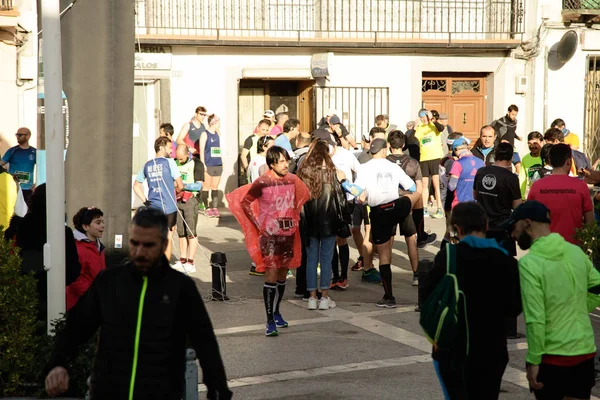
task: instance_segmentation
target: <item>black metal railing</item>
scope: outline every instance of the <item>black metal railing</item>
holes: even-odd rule
[[[600,0],[563,0],[563,10],[600,10]]]
[[[0,11],[10,11],[14,9],[13,4],[13,0],[0,0]]]
[[[502,40],[513,39],[524,32],[524,20],[525,0],[136,0],[136,25],[138,34],[205,37],[219,40],[235,38],[281,40],[341,40],[374,41],[423,39],[428,40]]]

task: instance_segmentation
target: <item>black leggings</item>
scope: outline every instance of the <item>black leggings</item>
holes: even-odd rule
[[[465,364],[458,364],[453,361],[434,361],[436,364],[436,371],[440,379],[444,393],[447,399],[454,400],[497,400],[499,396],[501,382],[507,363],[495,360],[489,360],[485,363],[474,362],[472,368],[465,367]]]

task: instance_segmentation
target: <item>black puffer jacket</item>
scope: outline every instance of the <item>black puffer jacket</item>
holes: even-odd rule
[[[68,312],[65,330],[58,335],[57,344],[47,370],[60,366],[67,367],[69,361],[75,354],[77,346],[88,340],[101,327],[98,348],[92,374],[91,394],[93,399],[127,399],[132,375],[138,318],[138,307],[142,310],[134,393],[134,399],[181,399],[185,365],[185,340],[187,336],[197,352],[209,399],[227,399],[231,398],[222,361],[213,328],[203,302],[192,279],[170,268],[164,256],[161,265],[154,268],[146,275],[138,271],[132,263],[106,269],[99,274],[89,289],[74,307]],[[145,281],[146,286],[145,297],[140,307],[140,300]]]
[[[348,216],[337,208],[337,203],[343,207],[346,203],[345,196],[337,179],[334,170],[333,175],[333,183],[327,183],[323,183],[320,197],[308,201],[304,206],[304,218],[303,222],[304,226],[303,233],[308,237],[315,237],[320,238],[335,235],[341,223],[348,222]],[[323,181],[325,182],[325,175],[329,174],[324,170],[323,173]]]

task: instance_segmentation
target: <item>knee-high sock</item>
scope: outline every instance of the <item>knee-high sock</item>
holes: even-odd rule
[[[338,251],[337,247],[338,246],[334,247],[334,251],[332,261],[332,267],[331,267],[333,275],[332,282],[333,283],[337,282],[339,279],[339,271],[338,266],[339,262]]]
[[[413,220],[415,224],[417,231],[417,239],[419,240],[423,240],[425,239],[424,216],[424,209],[420,208],[422,209],[413,209],[412,214]]]
[[[386,297],[389,298],[393,297],[392,284],[392,276],[391,265],[389,264],[383,264],[385,265],[380,265],[379,268],[383,284]]]
[[[211,190],[211,208],[217,208],[218,206],[219,199],[218,194],[218,190]]]
[[[277,284],[277,299],[275,308],[275,312],[276,314],[280,314],[280,304],[282,300],[284,293],[286,284],[286,280],[280,281],[278,279]]]
[[[208,202],[209,192],[207,191],[202,191],[201,194],[201,200],[205,208],[208,209]]]
[[[267,315],[267,322],[274,320],[273,313],[274,315],[274,306],[277,288],[277,283],[273,283],[265,282],[263,289],[263,295],[266,313]]]
[[[349,262],[349,246],[350,245],[346,244],[345,245],[339,246],[339,258],[341,269],[341,279],[347,279],[348,270]]]

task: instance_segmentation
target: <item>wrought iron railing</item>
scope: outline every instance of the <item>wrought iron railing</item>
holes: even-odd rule
[[[190,36],[221,40],[240,38],[252,40],[296,40],[300,41],[339,40],[374,41],[423,39],[428,40],[504,40],[513,39],[524,32],[524,0],[135,0],[137,34],[177,36]]]
[[[14,9],[13,2],[13,0],[0,0],[0,11],[10,11]]]
[[[600,11],[600,0],[563,0],[563,10],[596,10]]]

